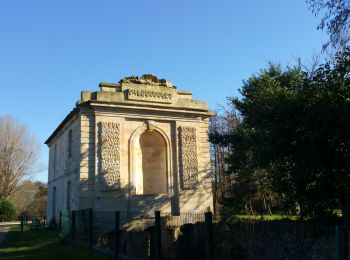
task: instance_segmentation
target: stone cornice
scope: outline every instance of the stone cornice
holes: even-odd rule
[[[96,92],[90,91],[82,91],[81,95],[81,99],[77,102],[76,106],[64,119],[45,142],[48,146],[65,126],[74,116],[79,110],[83,106],[118,108],[126,110],[147,111],[147,112],[154,111],[161,113],[185,114],[199,116],[206,118],[213,116],[215,114],[208,110],[207,103],[202,101],[193,100],[191,92],[176,89],[171,82],[161,79],[149,74],[146,74],[140,77],[134,76],[124,78],[118,83],[111,83],[101,82],[99,86],[101,90]]]
[[[193,109],[174,107],[168,107],[158,106],[154,104],[136,104],[138,103],[132,104],[117,104],[113,102],[97,101],[88,101],[86,102],[78,104],[81,106],[87,105],[88,106],[96,107],[100,107],[119,108],[128,110],[147,111],[154,111],[168,113],[174,113],[189,114],[207,117],[211,117],[215,114],[213,112],[209,110]]]
[[[59,125],[49,137],[45,142],[44,144],[49,145],[50,143],[60,131],[60,130],[64,128],[64,127],[68,122],[71,118],[73,118],[76,113],[77,113],[78,109],[79,108],[74,108],[63,120]]]

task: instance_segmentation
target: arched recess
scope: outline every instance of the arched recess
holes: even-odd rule
[[[130,165],[129,169],[130,183],[131,188],[134,194],[140,195],[145,194],[164,194],[173,193],[173,179],[171,161],[171,148],[170,141],[166,133],[160,128],[149,122],[141,126],[133,132],[129,140],[129,155]],[[155,160],[160,160],[160,162],[155,162]],[[159,167],[159,171],[155,170]]]

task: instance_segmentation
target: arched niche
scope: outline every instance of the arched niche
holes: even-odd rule
[[[148,124],[140,127],[134,131],[130,138],[129,143],[130,173],[130,184],[134,194],[138,195],[155,194],[165,194],[172,193],[171,155],[170,142],[166,134],[163,130],[156,126]]]

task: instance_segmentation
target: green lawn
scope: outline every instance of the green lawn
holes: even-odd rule
[[[92,259],[111,259],[113,258],[94,252],[90,252],[88,248],[82,246],[62,244],[58,243],[58,231],[44,229],[42,230],[35,230],[31,231],[28,227],[25,227],[25,231],[21,232],[19,227],[17,226],[12,228],[6,237],[3,246],[5,247],[0,249],[0,259],[50,259],[48,260],[57,259],[63,259],[67,260],[72,259],[85,259],[83,260]]]
[[[280,220],[284,219],[295,220],[299,217],[295,216],[285,215],[272,214],[274,215],[268,215],[264,214],[263,216],[262,214],[263,220]],[[238,218],[244,219],[248,219],[259,220],[261,219],[261,215],[237,215]]]

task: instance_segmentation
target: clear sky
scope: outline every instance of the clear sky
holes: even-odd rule
[[[317,30],[318,19],[311,14],[304,0],[168,0],[80,0],[41,1],[35,0],[0,0],[0,115],[12,115],[27,126],[38,138],[42,144],[79,100],[81,90],[98,90],[98,82],[116,82],[124,76],[150,73],[169,80],[180,89],[194,92],[194,98],[207,101],[211,109],[215,109],[218,104],[225,104],[228,96],[238,95],[238,90],[242,85],[242,81],[266,66],[269,61],[292,66],[299,57],[306,62],[311,60],[313,55],[319,53],[323,42],[327,39],[325,34]],[[43,145],[41,155],[42,162],[48,165],[48,149]],[[47,181],[47,169],[36,176],[36,180]]]

